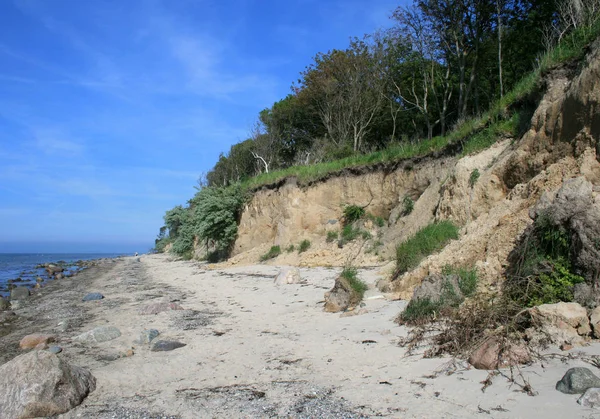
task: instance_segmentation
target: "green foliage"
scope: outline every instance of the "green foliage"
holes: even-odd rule
[[[413,212],[414,207],[414,203],[413,199],[409,196],[405,195],[402,202],[403,206],[402,216],[410,215],[409,214]]]
[[[344,224],[347,225],[351,224],[360,219],[365,215],[365,209],[359,206],[355,205],[349,205],[344,208],[343,214],[344,220]]]
[[[191,201],[195,227],[194,231],[200,240],[209,243],[214,243],[217,249],[224,250],[229,249],[235,240],[237,233],[237,222],[242,206],[245,201],[245,197],[242,189],[238,184],[227,188],[219,188],[209,187],[201,189]]]
[[[290,244],[286,249],[286,252],[289,253],[294,252],[295,248],[294,244]]]
[[[374,214],[368,213],[367,212],[366,217],[373,222],[376,226],[381,228],[385,226],[385,220],[383,217],[372,215]]]
[[[400,313],[399,319],[401,323],[413,325],[425,323],[433,319],[437,312],[438,314],[443,306],[441,301],[433,301],[429,298],[422,298],[420,299],[412,299],[401,314]]]
[[[513,261],[508,271],[508,277],[504,287],[507,297],[524,307],[530,307],[542,304],[573,301],[573,292],[576,284],[584,282],[584,278],[576,274],[572,270],[571,258],[573,253],[570,235],[566,228],[553,222],[551,214],[544,212],[537,216],[532,227],[524,236],[520,244],[516,247],[511,256]]]
[[[329,243],[336,241],[337,241],[338,237],[338,232],[334,231],[328,231],[327,233],[326,242]]]
[[[281,254],[281,249],[279,245],[274,245],[276,246],[272,246],[268,252],[260,257],[260,261],[264,261],[275,258]]]
[[[358,272],[356,268],[349,266],[343,268],[343,270],[340,276],[346,279],[351,287],[357,294],[360,298],[359,301],[363,299],[365,293],[368,289],[368,285],[358,278]]]
[[[310,248],[311,244],[311,243],[309,240],[305,239],[299,244],[298,249],[298,253],[302,253],[306,251]]]
[[[365,230],[362,230],[361,232],[361,236],[363,240],[370,240],[372,238],[372,234],[369,232]]]
[[[361,234],[361,230],[352,226],[353,225],[346,225],[342,230],[341,239],[342,237],[342,244],[344,244],[350,242],[354,240]]]
[[[475,292],[477,287],[478,281],[478,274],[475,268],[470,269],[462,268],[454,268],[450,266],[444,266],[442,273],[444,275],[457,275],[459,288],[462,294],[466,297],[472,296]]]
[[[450,240],[458,238],[458,229],[451,221],[441,221],[443,222],[434,223],[427,226],[418,231],[415,235],[397,247],[396,256],[396,276],[415,268],[425,257],[442,249]]]
[[[470,188],[473,188],[480,176],[480,173],[478,169],[476,167],[471,173],[469,179],[469,184]]]

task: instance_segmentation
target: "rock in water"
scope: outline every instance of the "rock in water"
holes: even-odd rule
[[[30,296],[30,292],[28,288],[26,287],[20,286],[12,289],[11,292],[10,297],[11,301],[16,300],[20,300],[28,298]]]
[[[99,343],[112,340],[121,336],[121,332],[118,328],[110,326],[100,326],[73,338],[74,341],[86,344],[90,344]]]
[[[0,311],[10,310],[10,304],[6,299],[1,296],[0,297]]]
[[[0,367],[0,410],[3,418],[17,418],[22,419],[52,416],[66,412],[80,404],[90,392],[95,391],[96,381],[90,372],[82,368],[70,365],[64,360],[49,352],[43,351],[33,351],[26,354],[21,355],[6,363]]]
[[[596,409],[600,409],[600,388],[589,388],[577,401],[577,403],[583,406]]]
[[[87,301],[91,301],[100,300],[104,298],[104,296],[100,293],[90,293],[83,297],[82,301],[86,302]]]
[[[592,373],[589,369],[581,367],[576,367],[568,370],[560,381],[557,382],[556,386],[556,390],[568,394],[581,394],[591,388],[596,388],[600,387],[600,379]]]
[[[160,341],[155,341],[155,342],[152,346],[151,351],[157,352],[158,351],[170,351],[186,346],[186,344],[179,342],[175,341],[171,341],[159,340]]]
[[[149,329],[141,332],[140,335],[139,342],[142,344],[148,344],[160,334],[159,330],[153,329]]]
[[[303,283],[300,274],[299,270],[296,268],[285,268],[280,271],[274,282],[276,285],[293,284],[298,284]]]
[[[42,345],[47,345],[47,344],[55,341],[55,337],[53,335],[43,334],[31,334],[22,338],[19,345],[21,349],[31,349],[36,347],[41,344]]]

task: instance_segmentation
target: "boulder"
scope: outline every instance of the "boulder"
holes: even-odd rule
[[[175,341],[159,340],[154,342],[152,346],[151,351],[155,352],[160,351],[170,351],[186,346],[186,344],[179,342]]]
[[[153,329],[146,329],[148,330],[143,330],[140,334],[140,336],[138,342],[142,344],[148,344],[160,334],[159,330]]]
[[[5,297],[0,296],[0,311],[10,310],[10,305],[9,301],[4,298]]]
[[[347,310],[348,308],[356,306],[360,302],[361,297],[350,285],[349,281],[343,277],[339,276],[336,280],[333,288],[324,294],[325,302],[324,311],[334,313]]]
[[[100,300],[104,298],[104,297],[101,293],[97,293],[90,293],[83,297],[82,301],[86,302],[87,301],[91,301]]]
[[[30,295],[30,291],[27,287],[21,286],[20,286],[13,288],[11,291],[10,297],[11,301],[27,299]]]
[[[442,299],[455,299],[460,302],[464,299],[459,286],[459,279],[458,275],[447,275],[436,274],[427,276],[413,292],[413,299],[429,299],[432,301],[438,301]]]
[[[477,369],[492,370],[517,365],[531,363],[531,357],[525,345],[516,343],[506,342],[496,337],[488,337],[475,350],[470,356],[468,362]]]
[[[568,370],[562,378],[556,385],[556,390],[568,394],[581,394],[591,388],[596,388],[600,387],[600,379],[587,368],[577,367]]]
[[[55,336],[47,334],[31,334],[22,338],[19,344],[21,349],[32,349],[38,347],[38,345],[47,345],[47,344],[55,341]]]
[[[101,326],[93,329],[77,336],[73,338],[73,341],[85,344],[90,344],[99,343],[112,340],[117,338],[121,336],[121,332],[118,328],[111,326]]]
[[[21,419],[54,416],[68,411],[81,403],[89,393],[95,390],[96,381],[90,372],[82,368],[71,365],[64,360],[49,352],[43,351],[33,351],[14,358],[0,367],[0,410],[3,418],[16,418]]]
[[[183,310],[183,307],[176,303],[162,302],[157,303],[153,303],[146,306],[141,309],[139,313],[142,315],[148,315],[157,314],[161,312],[175,310]]]
[[[600,388],[588,388],[585,392],[577,401],[577,403],[585,407],[596,409],[600,409]]]
[[[60,266],[51,264],[45,267],[45,269],[49,276],[55,275],[64,271],[64,268]]]
[[[303,283],[299,270],[296,268],[284,268],[278,274],[274,281],[275,285],[295,284],[299,284]]]
[[[527,334],[534,342],[543,339],[559,345],[565,343],[573,345],[581,345],[585,343],[585,337],[589,335],[591,331],[586,309],[577,303],[570,303],[560,302],[555,304],[546,304],[531,308],[529,310],[534,326],[533,330],[528,330]],[[541,332],[541,336],[535,332]]]
[[[590,318],[590,322],[593,332],[594,337],[598,339],[599,337],[600,339],[600,307],[596,307],[591,313]]]

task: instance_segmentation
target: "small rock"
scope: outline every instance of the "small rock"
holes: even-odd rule
[[[280,272],[274,281],[275,285],[296,284],[303,283],[299,270],[296,268],[283,268]]]
[[[140,335],[138,342],[142,344],[148,344],[160,334],[159,330],[153,329],[148,329],[141,332]]]
[[[58,354],[58,353],[62,352],[62,348],[59,346],[50,346],[48,349],[49,352],[54,354]]]
[[[139,313],[142,315],[148,315],[157,314],[161,312],[175,310],[184,310],[179,304],[166,302],[161,302],[159,303],[153,303],[148,305],[141,309]]]
[[[170,351],[186,346],[186,344],[180,342],[174,341],[159,340],[154,342],[152,346],[151,351],[155,352],[160,351]]]
[[[10,310],[10,305],[9,301],[4,298],[5,297],[0,296],[0,311]]]
[[[21,349],[28,349],[37,348],[38,345],[47,345],[47,344],[55,341],[55,336],[46,334],[31,334],[22,338],[19,345]]]
[[[128,350],[124,353],[124,357],[130,357],[134,355],[136,353],[132,350],[134,349],[130,349]]]
[[[556,385],[556,390],[568,394],[581,394],[590,388],[596,388],[600,387],[600,379],[587,368],[577,367],[568,370],[562,378]]]
[[[57,274],[56,273],[55,279],[58,280],[63,279],[65,276],[61,273]]]
[[[100,293],[90,293],[83,297],[82,301],[86,302],[87,301],[91,301],[100,300],[104,298],[104,296]]]
[[[515,343],[505,342],[495,337],[488,337],[470,356],[468,362],[477,369],[492,370],[531,362],[531,358],[529,353],[524,345]]]
[[[101,326],[93,329],[89,331],[79,335],[73,338],[74,341],[82,343],[87,344],[99,343],[112,340],[121,336],[121,332],[118,328],[111,326]]]
[[[11,292],[10,296],[11,302],[15,300],[20,300],[28,298],[30,295],[30,291],[27,287],[19,286],[12,289]]]
[[[585,392],[577,401],[577,403],[583,406],[596,409],[600,409],[600,388],[588,388]]]
[[[0,312],[0,323],[7,323],[16,320],[17,318],[16,314],[12,311],[3,311],[5,312]]]
[[[560,349],[563,351],[568,351],[572,349],[573,347],[574,346],[566,343],[564,343],[560,345]]]
[[[36,282],[43,282],[43,279],[39,276],[37,277],[36,278]]]
[[[69,320],[66,319],[59,322],[56,329],[57,330],[61,332],[65,332],[70,328],[70,324]]]

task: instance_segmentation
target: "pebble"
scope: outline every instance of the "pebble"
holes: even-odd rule
[[[91,301],[100,300],[104,298],[104,296],[100,293],[90,293],[83,297],[82,301]]]
[[[141,332],[140,335],[138,342],[142,343],[143,344],[148,344],[160,334],[159,330],[153,329],[146,329]]]
[[[62,352],[62,348],[59,346],[50,346],[48,349],[48,351],[54,354],[58,354],[58,353]]]

